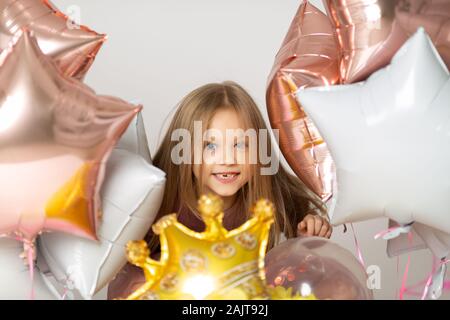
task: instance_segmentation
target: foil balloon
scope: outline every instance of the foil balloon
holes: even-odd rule
[[[65,75],[72,76],[81,79],[85,74],[93,62],[97,53],[106,39],[106,36],[95,32],[84,26],[77,25],[52,5],[46,0],[2,0],[0,3],[0,51],[6,49],[10,40],[14,37],[14,34],[22,28],[26,28],[33,31],[41,49],[45,54],[49,55]]]
[[[165,174],[151,165],[151,160],[142,116],[140,111],[133,120],[117,144],[106,165],[105,178],[101,193],[103,217],[99,224],[98,234],[99,242],[94,242],[68,235],[52,233],[42,235],[39,239],[39,248],[38,263],[41,269],[46,275],[53,287],[62,296],[65,291],[65,299],[78,298],[91,299],[116,276],[126,262],[125,249],[125,244],[136,237],[143,237],[152,224],[161,203],[165,182]],[[124,189],[123,186],[132,186],[133,188]]]
[[[332,197],[332,189],[335,178],[334,165],[326,144],[311,119],[307,117],[302,108],[295,98],[295,91],[299,88],[336,84],[339,79],[339,56],[338,47],[333,35],[333,30],[327,16],[306,1],[301,4],[292,22],[290,28],[276,57],[272,71],[269,77],[266,95],[267,108],[272,129],[278,129],[280,146],[284,156],[295,173],[307,186],[325,201]]]
[[[331,213],[332,224],[339,224],[366,220],[385,216],[404,226],[409,226],[413,223],[418,223],[450,234],[450,220],[449,215],[450,195],[450,81],[449,72],[423,28],[420,28],[402,47],[393,58],[389,66],[374,73],[363,83],[298,90],[297,96],[308,114],[315,122],[327,142],[336,164],[338,196]]]
[[[415,33],[418,27],[424,27],[449,68],[450,64],[450,1],[422,0],[357,0],[353,1],[333,0],[323,0],[325,8],[335,28],[342,54],[342,59],[340,65],[340,75],[344,83],[351,83],[363,80],[372,73],[388,64],[395,53],[411,35]]]
[[[19,242],[6,238],[2,238],[0,241],[0,255],[1,259],[0,268],[0,300],[26,300],[30,298],[30,275],[28,269],[19,257],[24,248]],[[48,288],[45,280],[35,266],[33,272],[35,275],[33,280],[34,298],[40,300],[53,300],[58,297]]]
[[[99,241],[95,242],[69,235],[58,233],[47,233],[40,236],[38,242],[39,252],[45,260],[52,274],[62,286],[76,290],[85,299],[90,299],[110,282],[125,264],[127,260],[125,249],[127,242],[136,238],[143,238],[154,221],[163,197],[165,182],[165,174],[157,168],[152,166],[144,158],[126,150],[114,149],[106,165],[105,178],[101,193],[103,215],[99,223],[98,234]]]
[[[34,240],[36,236],[45,231],[61,231],[96,240],[96,231],[97,219],[100,214],[99,190],[103,180],[105,164],[113,147],[141,107],[134,106],[116,98],[96,95],[91,89],[74,79],[64,76],[40,49],[34,36],[28,31],[18,33],[8,48],[3,51],[0,57],[0,177],[0,234],[13,236],[28,243]]]
[[[139,112],[130,124],[128,128],[121,138],[118,142],[115,149],[121,149],[126,150],[137,155],[141,157],[150,164],[152,164],[152,161],[148,142],[144,123],[142,115],[142,112]]]
[[[161,253],[160,260],[152,260],[145,240],[130,242],[127,247],[128,260],[133,264],[143,269],[146,279],[145,283],[127,298],[131,300],[178,299],[260,299],[269,298],[264,282],[264,256],[267,246],[269,229],[273,221],[273,205],[265,200],[258,201],[253,208],[253,217],[238,228],[229,231],[223,227],[222,223],[224,214],[222,210],[223,203],[220,198],[214,195],[204,196],[199,199],[199,210],[207,228],[202,232],[195,232],[177,221],[176,214],[167,215],[153,225],[153,232],[160,235]]]
[[[285,287],[302,296],[314,295],[317,299],[324,300],[367,300],[373,298],[371,290],[367,288],[367,276],[364,269],[352,253],[327,239],[316,237],[290,239],[271,249],[267,254],[265,259],[266,281],[269,287]]]
[[[414,2],[410,0],[407,4],[410,6],[410,10],[397,10],[397,20],[404,30],[410,35],[416,31],[418,27],[422,26],[430,36],[436,48],[449,69],[450,69],[450,1],[446,0],[424,0],[418,4]],[[412,6],[416,4],[416,7]]]

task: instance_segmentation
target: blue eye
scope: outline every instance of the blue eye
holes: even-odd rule
[[[245,149],[246,145],[246,143],[244,142],[238,142],[240,143],[236,143],[235,146],[236,147],[240,149]]]
[[[214,143],[209,142],[209,143],[206,144],[205,148],[210,151],[215,151],[215,150],[217,147],[218,146]]]

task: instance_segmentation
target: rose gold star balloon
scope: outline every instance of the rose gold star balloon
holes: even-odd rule
[[[49,1],[41,0],[0,0],[0,51],[4,49],[15,33],[22,28],[25,27],[34,32],[40,47],[44,53],[50,55],[64,74],[81,79],[85,74],[93,62],[98,51],[105,40],[106,36],[97,33],[84,26],[79,26],[70,21],[66,16],[55,8]]]
[[[41,231],[57,230],[93,239],[96,239],[96,219],[99,212],[99,189],[103,179],[105,163],[115,143],[125,130],[130,122],[141,107],[131,105],[113,97],[98,96],[89,88],[75,79],[63,76],[47,56],[40,50],[35,37],[27,30],[18,33],[8,48],[4,50],[0,57],[0,235],[14,235],[31,242]]]
[[[375,71],[387,65],[395,53],[411,35],[415,33],[419,27],[423,27],[429,35],[448,67],[450,67],[450,1],[446,0],[355,0],[351,1],[337,0],[322,0],[335,28],[343,56],[340,65],[341,78],[344,83],[351,83],[363,80]]]
[[[268,112],[272,128],[279,129],[280,147],[286,159],[293,170],[304,183],[325,201],[332,195],[332,187],[335,177],[333,161],[326,145],[314,124],[305,114],[300,104],[296,101],[294,93],[298,88],[336,84],[339,79],[338,63],[339,63],[338,47],[333,35],[333,30],[327,16],[306,1],[301,4],[278,53],[269,79],[266,97]]]

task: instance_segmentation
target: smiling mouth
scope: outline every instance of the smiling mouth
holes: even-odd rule
[[[236,176],[240,174],[240,172],[219,172],[217,173],[213,173],[213,175],[218,176],[222,178],[227,178]]]
[[[240,172],[219,172],[217,173],[213,173],[212,175],[219,181],[224,183],[231,182],[235,181],[240,174]]]

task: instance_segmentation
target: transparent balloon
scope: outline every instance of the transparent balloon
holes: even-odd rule
[[[266,282],[269,287],[282,286],[286,288],[292,288],[292,292],[305,296],[314,295],[317,299],[340,300],[368,300],[373,298],[372,292],[367,285],[367,275],[364,269],[352,253],[327,239],[316,237],[296,238],[288,240],[270,250],[266,256],[265,260]]]

